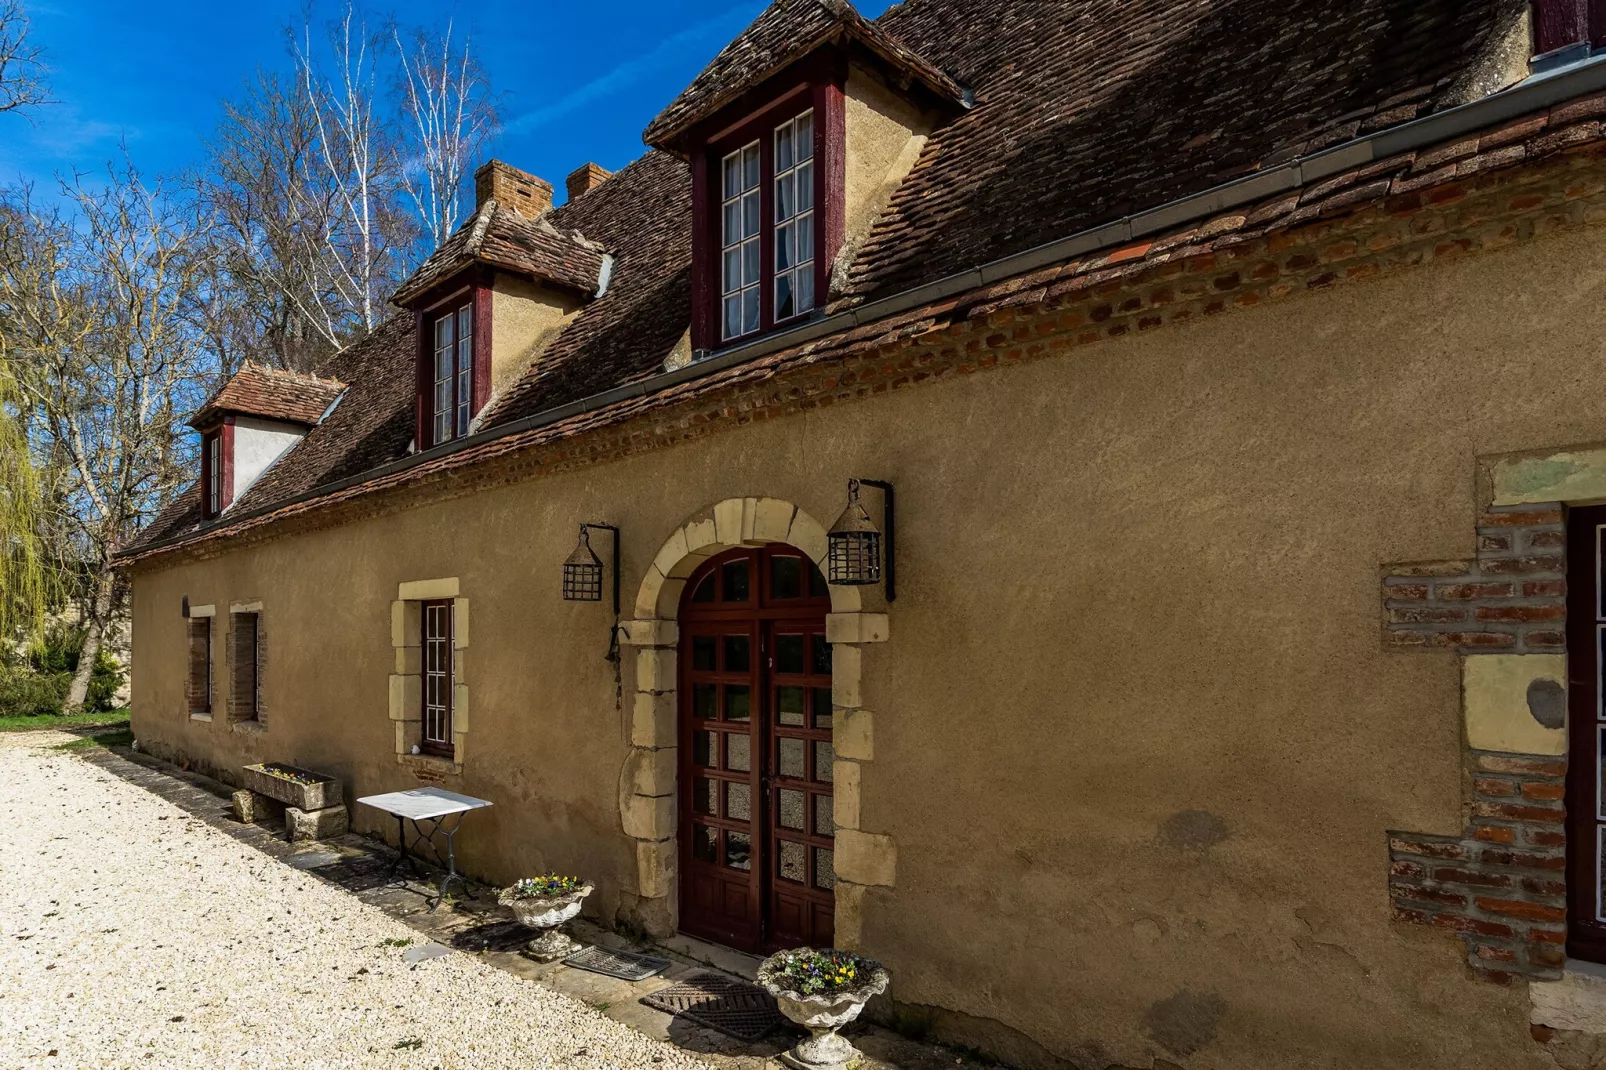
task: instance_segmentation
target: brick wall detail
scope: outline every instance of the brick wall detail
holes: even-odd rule
[[[1565,650],[1565,528],[1561,505],[1544,504],[1488,509],[1478,521],[1476,559],[1384,566],[1385,645],[1396,650],[1456,649],[1461,652],[1556,653]]]
[[[1483,979],[1507,985],[1519,976],[1537,980],[1560,978],[1565,960],[1565,853],[1564,808],[1566,761],[1469,751],[1471,824],[1462,839],[1398,832],[1389,833],[1390,872],[1389,887],[1395,920],[1457,933],[1466,943],[1469,966]]]

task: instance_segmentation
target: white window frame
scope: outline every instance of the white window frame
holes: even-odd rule
[[[762,242],[764,225],[762,203],[762,157],[760,141],[755,140],[724,157],[721,162],[721,257],[720,318],[722,339],[728,341],[758,332],[762,325]]]
[[[462,304],[439,313],[432,322],[432,446],[467,436],[472,413],[474,358],[474,302],[471,294]]]
[[[774,246],[773,315],[775,323],[779,324],[806,314],[815,308],[816,205],[815,195],[814,110],[809,109],[776,127],[773,133],[774,189]],[[783,313],[784,301],[793,298],[792,307]]]

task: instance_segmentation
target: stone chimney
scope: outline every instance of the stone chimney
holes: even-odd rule
[[[568,199],[572,201],[601,185],[612,173],[593,162],[588,162],[570,174],[566,180]]]
[[[481,207],[488,199],[494,199],[500,205],[514,210],[527,219],[534,220],[553,206],[553,187],[546,181],[498,160],[491,160],[475,172],[476,208]]]

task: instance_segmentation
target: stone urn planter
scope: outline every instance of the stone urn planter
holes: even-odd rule
[[[540,931],[541,935],[531,940],[521,954],[537,962],[549,963],[568,956],[581,949],[581,945],[563,932],[561,927],[580,913],[584,900],[595,889],[591,883],[579,879],[550,876],[523,880],[501,891],[498,902],[511,910],[519,924]]]
[[[890,980],[885,969],[878,963],[849,952],[832,949],[818,950],[804,948],[779,952],[762,962],[757,972],[757,982],[774,997],[783,1016],[810,1031],[811,1036],[780,1056],[781,1061],[795,1070],[839,1070],[861,1056],[854,1045],[838,1035],[838,1030],[856,1019],[870,998],[885,991]]]

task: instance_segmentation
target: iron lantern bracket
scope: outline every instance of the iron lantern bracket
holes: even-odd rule
[[[895,495],[893,482],[861,478],[856,481],[862,486],[875,487],[883,492],[883,509],[882,526],[884,546],[883,553],[883,573],[886,601],[892,603],[896,597],[895,538]]]
[[[585,523],[580,526],[582,535],[589,531],[596,530],[609,531],[612,536],[612,557],[609,564],[612,575],[613,612],[617,620],[620,613],[620,532],[618,527],[602,523]]]

